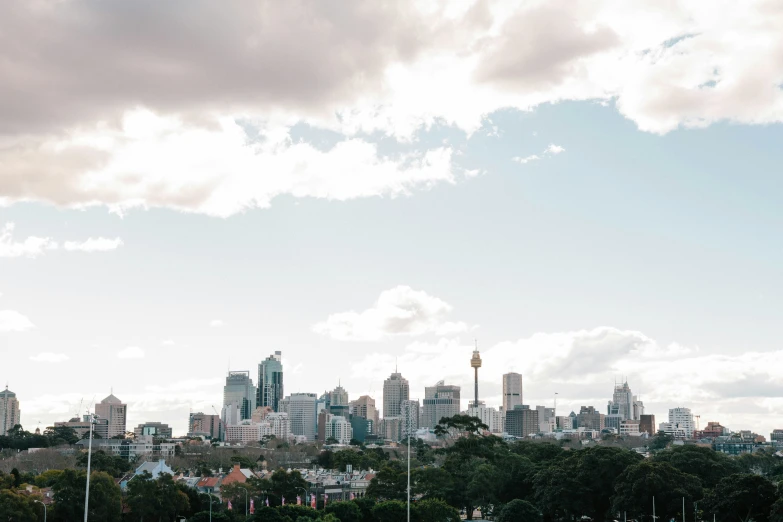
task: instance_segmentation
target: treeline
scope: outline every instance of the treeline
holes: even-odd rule
[[[652,521],[653,496],[655,500],[656,516],[664,520],[683,520],[683,500],[686,521],[703,520],[732,521],[783,522],[783,486],[777,486],[783,479],[783,460],[770,451],[731,457],[701,446],[679,445],[656,451],[648,459],[631,450],[592,443],[589,447],[578,450],[565,450],[555,443],[524,441],[506,443],[494,436],[480,436],[474,433],[454,440],[446,447],[434,452],[435,464],[429,465],[417,462],[412,474],[412,490],[417,499],[440,499],[471,516],[475,508],[499,521],[519,520],[555,522],[579,520],[585,517],[597,521],[620,519]],[[406,498],[407,473],[403,462],[391,461],[384,464],[371,483],[367,495],[377,499],[402,500]],[[668,440],[660,434],[651,440],[651,447],[663,447]],[[337,462],[341,457],[335,454],[332,458]]]
[[[27,450],[31,448],[44,448],[55,447],[63,445],[71,445],[77,443],[79,438],[73,429],[66,427],[52,427],[48,428],[41,434],[37,434],[25,431],[21,425],[16,425],[8,431],[6,435],[0,436],[0,449]]]

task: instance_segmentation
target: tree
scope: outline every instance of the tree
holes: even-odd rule
[[[403,469],[402,464],[398,461],[391,461],[382,468],[370,482],[366,492],[369,497],[381,500],[403,500],[407,498],[407,472]]]
[[[734,474],[721,480],[716,486],[705,498],[702,504],[703,512],[716,515],[716,520],[723,522],[768,522],[774,504],[776,500],[776,487],[770,481],[761,476],[749,474]]]
[[[460,518],[459,511],[442,500],[438,499],[428,499],[417,502],[414,507],[416,516],[420,522],[460,522]]]
[[[287,522],[291,519],[284,516],[277,510],[271,507],[264,506],[256,509],[256,514],[249,518],[250,521],[255,522]]]
[[[126,502],[131,511],[131,520],[137,520],[141,522],[145,520],[169,520],[176,519],[178,515],[188,511],[190,507],[189,496],[179,489],[170,474],[162,474],[157,480],[153,480],[151,475],[145,471],[143,475],[135,477],[128,482],[128,489]]]
[[[665,462],[643,461],[626,469],[616,481],[615,493],[612,499],[612,508],[614,512],[621,513],[626,512],[630,515],[641,518],[650,511],[653,497],[655,500],[657,513],[663,519],[675,518],[682,521],[682,503],[684,497],[686,506],[692,506],[694,502],[702,498],[701,482],[698,477],[684,473]],[[686,510],[686,517],[691,520],[694,515],[693,510]]]
[[[295,499],[301,489],[307,489],[309,485],[306,480],[304,480],[299,472],[295,470],[290,472],[290,473],[281,468],[273,472],[269,479],[263,479],[259,481],[248,481],[266,495],[268,495],[270,506],[279,506],[282,502],[282,498],[286,498],[290,502]]]
[[[367,497],[362,497],[352,500],[359,508],[362,516],[361,521],[364,522],[375,522],[374,515],[373,517],[372,510],[376,506],[376,502],[374,499]]]
[[[682,472],[699,477],[705,487],[712,488],[722,479],[731,474],[740,473],[741,469],[737,461],[721,453],[714,451],[710,448],[691,445],[676,446],[656,454],[652,459],[656,462],[666,462]]]
[[[441,499],[451,503],[455,497],[455,485],[452,475],[441,467],[427,467],[418,469],[412,470],[412,490],[415,495],[425,499]]]
[[[542,520],[542,514],[534,505],[527,501],[516,499],[503,506],[496,520],[498,522],[515,522],[519,521],[532,522],[538,522]]]
[[[362,514],[358,505],[351,501],[337,501],[326,505],[325,512],[334,514],[341,522],[362,522]]]
[[[446,435],[451,428],[457,431],[466,432],[470,434],[477,434],[490,428],[477,417],[462,414],[458,414],[451,417],[447,417],[441,418],[438,424],[434,429],[435,435],[438,436]]]
[[[667,434],[663,431],[658,431],[650,440],[648,446],[650,450],[655,451],[664,449],[673,441],[673,437]]]
[[[31,522],[37,522],[38,518],[34,508],[34,504],[32,500],[10,490],[0,490],[0,520],[6,521]]]
[[[407,509],[406,504],[398,500],[388,500],[377,504],[373,507],[372,512],[374,517],[377,522],[399,522],[406,519]]]
[[[545,471],[540,471],[535,480],[535,496],[541,509],[548,515],[559,512],[564,512],[576,517],[587,516],[596,520],[603,520],[607,515],[610,507],[616,478],[628,467],[644,459],[638,454],[621,448],[593,446],[569,454],[565,459],[555,462]]]
[[[55,502],[51,520],[66,522],[83,519],[86,478],[86,471],[65,469],[52,487]],[[89,522],[120,522],[122,509],[120,488],[106,472],[91,472],[90,489]]]
[[[73,429],[66,426],[58,426],[54,427],[47,427],[43,434],[49,439],[49,445],[52,446],[64,445],[62,444],[72,445],[79,441],[79,437]]]
[[[53,469],[45,471],[39,475],[35,479],[35,485],[41,488],[50,487],[56,482],[59,477],[64,471]]]
[[[107,473],[112,476],[118,478],[131,470],[131,466],[127,459],[120,456],[114,456],[108,454],[102,450],[92,452],[91,463],[91,471],[101,471]],[[77,464],[82,467],[87,468],[88,452],[84,451],[77,459]]]
[[[285,517],[287,517],[292,520],[304,519],[308,521],[317,520],[320,514],[318,510],[310,508],[309,506],[292,504],[287,504],[284,506],[279,506],[276,508],[279,513]]]

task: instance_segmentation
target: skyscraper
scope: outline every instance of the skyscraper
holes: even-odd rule
[[[433,386],[429,387],[425,387],[425,397],[423,401],[423,414],[419,424],[423,427],[433,428],[439,423],[442,418],[451,417],[460,413],[460,387],[453,385],[445,385],[444,381],[440,381]]]
[[[312,441],[316,440],[317,429],[316,428],[316,407],[317,395],[313,393],[294,393],[280,401],[280,409],[282,413],[287,413],[290,425],[291,434],[298,436],[304,436],[308,441]]]
[[[233,404],[239,405],[241,420],[250,419],[252,414],[256,407],[256,389],[250,377],[250,371],[229,371],[226,380],[224,391],[223,403],[224,407]]]
[[[482,362],[476,343],[476,348],[473,352],[471,360],[471,366],[474,370],[474,400],[472,404],[474,406],[479,406],[478,391],[478,369],[482,366]]]
[[[330,402],[330,406],[348,406],[349,404],[347,391],[339,384],[329,395]]]
[[[123,403],[112,393],[95,406],[95,414],[102,420],[107,422],[95,424],[94,430],[101,438],[111,438],[120,435],[125,435],[126,431],[127,409],[127,405]]]
[[[409,400],[409,382],[400,374],[395,371],[391,376],[384,381],[383,410],[383,417],[401,417],[401,404],[403,400]]]
[[[538,433],[540,428],[539,424],[538,411],[517,405],[518,406],[506,412],[505,427],[505,432],[509,435],[517,437],[526,437]]]
[[[375,399],[366,395],[364,395],[349,403],[352,409],[352,414],[377,423],[378,421],[378,413],[375,404]]]
[[[12,428],[16,425],[21,424],[19,403],[14,392],[11,392],[6,385],[5,391],[0,392],[0,435],[4,436]]]
[[[695,427],[694,420],[691,410],[689,408],[681,407],[669,409],[669,423],[677,429],[682,430],[688,439],[692,438]]]
[[[515,406],[522,405],[523,401],[522,390],[522,374],[512,372],[503,375],[503,410],[506,412],[513,410]]]
[[[276,351],[259,364],[258,369],[258,387],[256,397],[256,406],[262,407],[269,406],[276,412],[279,410],[279,401],[284,397],[283,376],[283,371],[281,357],[281,351]]]
[[[644,414],[644,408],[643,404],[637,397],[633,395],[627,381],[620,384],[616,384],[614,389],[613,398],[607,405],[607,415],[619,415],[621,420],[631,419],[634,420],[640,420],[642,414]]]

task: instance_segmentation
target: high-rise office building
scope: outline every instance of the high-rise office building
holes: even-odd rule
[[[97,423],[93,429],[102,438],[111,438],[120,435],[124,436],[126,432],[127,410],[127,405],[123,403],[112,393],[95,406],[95,414],[102,420],[106,421],[106,423]]]
[[[433,386],[429,387],[425,387],[425,397],[423,401],[423,413],[420,422],[422,427],[434,428],[439,423],[442,418],[451,417],[460,413],[460,387],[453,385],[445,385],[444,381],[440,381]]]
[[[401,407],[402,432],[401,434],[402,438],[407,438],[408,435],[413,435],[419,427],[420,421],[420,407],[419,400],[413,400],[409,399],[402,402]]]
[[[401,407],[402,401],[409,399],[409,384],[407,379],[403,378],[401,374],[395,371],[391,376],[384,381],[383,410],[383,417],[400,417],[401,413]]]
[[[634,420],[640,420],[644,410],[643,402],[633,395],[627,381],[620,384],[616,384],[614,388],[613,399],[608,403],[607,410],[607,415],[619,415],[621,420],[631,419]]]
[[[377,424],[379,419],[378,412],[375,405],[375,399],[364,394],[357,399],[350,402],[351,411],[352,415],[362,417]]]
[[[655,416],[651,414],[640,414],[640,419],[639,432],[646,432],[650,436],[656,435],[657,429],[655,421]]]
[[[690,409],[682,407],[669,409],[669,423],[676,429],[681,430],[685,433],[685,438],[689,439],[692,438],[695,427],[694,419]]]
[[[312,441],[316,440],[317,430],[316,425],[317,419],[316,407],[317,395],[313,393],[294,393],[280,401],[280,412],[288,414],[291,432],[294,436],[304,436],[308,441]]]
[[[19,403],[15,393],[10,391],[6,385],[5,391],[0,392],[0,435],[4,435],[16,425],[21,424],[20,411]]]
[[[329,393],[330,406],[349,406],[348,396],[348,392],[339,384],[333,391]]]
[[[509,435],[517,437],[527,437],[531,435],[539,433],[539,412],[524,405],[517,405],[515,408],[506,412],[505,427],[505,432]]]
[[[501,423],[501,416],[499,411],[493,407],[489,407],[482,403],[477,406],[473,405],[470,405],[467,410],[467,415],[480,419],[482,423],[488,426],[488,431],[494,433],[503,433],[504,426]]]
[[[600,413],[593,406],[585,407],[587,406],[582,406],[578,415],[577,416],[577,427],[583,428],[590,430],[600,431],[604,429],[605,425],[605,415]]]
[[[201,412],[197,413],[190,413],[189,418],[189,425],[188,436],[195,437],[200,436],[216,440],[221,439],[223,430],[223,425],[219,415],[208,415]]]
[[[229,371],[226,379],[226,383],[224,387],[223,402],[224,407],[233,404],[239,405],[241,420],[250,419],[252,414],[256,407],[256,389],[251,379],[249,371]],[[224,423],[228,423],[224,418]]]
[[[273,411],[278,411],[279,407],[279,401],[284,397],[283,376],[283,372],[281,356],[281,351],[276,351],[259,364],[258,369],[258,385],[256,397],[256,406],[266,407],[267,406],[271,407]]]
[[[514,409],[517,405],[522,405],[523,401],[522,388],[522,374],[512,372],[503,375],[503,411],[507,412]]]

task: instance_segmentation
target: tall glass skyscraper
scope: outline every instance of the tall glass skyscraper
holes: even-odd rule
[[[256,407],[256,389],[250,377],[250,371],[229,371],[226,380],[224,390],[223,407],[233,404],[239,405],[241,420],[250,419],[252,414]]]
[[[283,369],[281,359],[281,351],[276,351],[259,364],[258,369],[258,386],[256,400],[257,406],[261,407],[270,406],[275,412],[279,412],[279,401],[284,398],[283,377]]]

